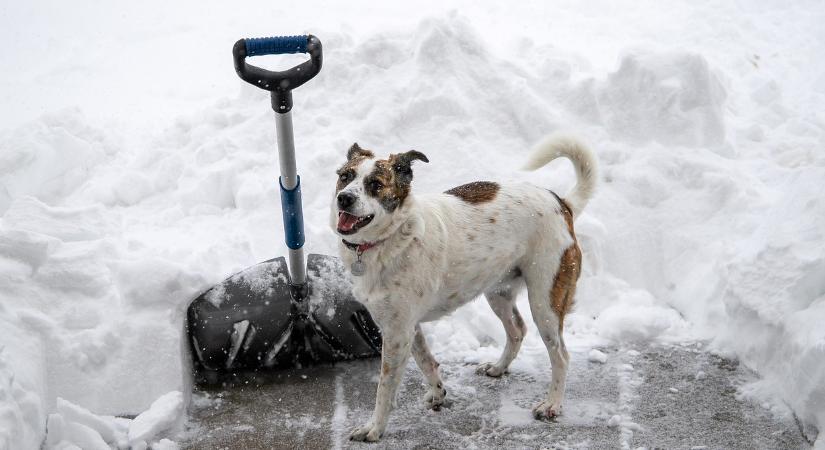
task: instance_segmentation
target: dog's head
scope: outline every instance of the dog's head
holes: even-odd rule
[[[338,177],[335,195],[332,204],[331,225],[338,234],[344,236],[351,242],[365,242],[381,238],[397,224],[404,210],[405,202],[410,195],[412,178],[412,163],[417,160],[428,162],[427,156],[415,150],[391,155],[385,159],[378,159],[371,151],[363,149],[356,143],[351,146],[347,153],[347,162],[337,171]]]

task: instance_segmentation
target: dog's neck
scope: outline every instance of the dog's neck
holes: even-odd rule
[[[342,239],[343,244],[349,249],[355,251],[360,254],[381,244],[384,240],[374,242],[354,243],[350,242],[345,239]]]

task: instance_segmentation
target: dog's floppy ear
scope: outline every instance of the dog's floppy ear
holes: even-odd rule
[[[418,151],[414,150],[409,151],[396,155],[395,161],[394,168],[397,172],[402,172],[411,170],[411,165],[413,161],[418,160],[428,163],[429,161],[427,157],[422,153]]]
[[[374,154],[369,150],[362,149],[358,144],[359,143],[354,143],[349,149],[347,153],[347,160],[351,160],[356,157],[360,156],[370,158],[374,157]]]
[[[411,165],[413,161],[418,160],[428,163],[429,161],[425,154],[415,150],[411,150],[404,153],[392,155],[392,165],[393,169],[399,176],[400,180],[409,183],[412,179],[412,170]]]

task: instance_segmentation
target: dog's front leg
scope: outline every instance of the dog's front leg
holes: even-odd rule
[[[368,423],[358,428],[351,433],[350,440],[374,442],[378,441],[385,430],[396,392],[403,375],[409,358],[413,334],[413,327],[396,327],[398,328],[383,330],[385,332],[382,344],[382,362],[376,398],[376,403],[372,418]]]
[[[438,369],[439,365],[431,353],[420,325],[415,325],[415,332],[412,347],[412,354],[429,385],[430,389],[425,396],[424,400],[428,407],[436,411],[440,410],[447,392],[440,377]]]

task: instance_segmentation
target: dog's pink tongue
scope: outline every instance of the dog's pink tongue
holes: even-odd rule
[[[346,231],[350,231],[355,225],[359,219],[357,216],[343,212],[339,214],[338,222],[337,226],[339,230]]]

